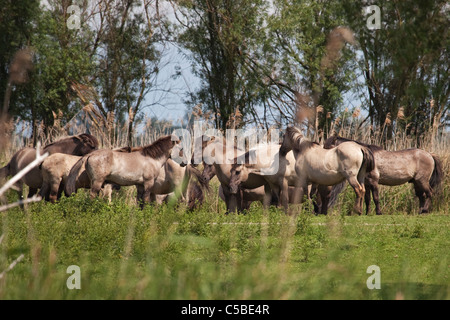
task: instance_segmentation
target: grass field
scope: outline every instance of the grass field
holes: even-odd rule
[[[254,204],[246,215],[224,214],[225,206],[217,197],[217,192],[213,192],[201,208],[193,212],[186,212],[184,204],[171,204],[147,207],[142,211],[131,201],[130,192],[122,189],[109,206],[103,199],[91,200],[84,191],[71,198],[63,198],[58,204],[38,203],[29,205],[25,210],[15,208],[1,214],[0,233],[4,236],[0,245],[0,272],[6,269],[21,253],[25,257],[0,279],[0,299],[309,299],[450,299],[450,240],[449,189],[445,186],[431,215],[417,215],[417,204],[410,185],[394,188],[383,188],[381,194],[383,216],[348,216],[347,212],[353,204],[354,194],[347,188],[328,216],[312,216],[309,205],[304,205],[303,210],[296,218],[287,217],[284,212],[275,208],[266,211],[258,204]],[[70,265],[80,266],[81,289],[69,290],[65,282],[72,275],[66,272]],[[380,267],[381,289],[369,290],[366,283],[371,274],[366,269],[373,264]],[[16,195],[9,193],[11,200]]]

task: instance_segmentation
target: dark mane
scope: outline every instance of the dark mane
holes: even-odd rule
[[[154,142],[150,145],[143,147],[140,151],[144,156],[151,157],[156,159],[159,158],[164,155],[170,150],[172,149],[173,145],[172,137],[169,135],[160,138]]]
[[[128,147],[123,147],[115,149],[113,149],[114,152],[129,153],[133,152],[140,151],[144,148],[142,147],[132,147],[126,146]]]
[[[362,142],[346,138],[338,136],[339,135],[333,135],[333,136],[325,140],[323,148],[326,149],[330,149],[337,146],[338,145],[345,142],[354,142],[362,146],[369,148],[372,152],[377,151],[383,150],[383,148],[379,146],[371,144],[367,144]]]

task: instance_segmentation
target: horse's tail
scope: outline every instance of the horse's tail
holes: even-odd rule
[[[66,196],[70,196],[71,195],[77,191],[76,183],[82,169],[83,170],[84,169],[84,165],[86,160],[86,157],[81,157],[74,165],[70,171],[68,176],[67,181],[64,187],[64,192]]]
[[[339,194],[343,191],[347,181],[345,180],[344,180],[340,183],[332,186],[332,187],[328,204],[328,209],[330,209],[335,204]]]
[[[365,166],[366,173],[371,171],[374,170],[375,166],[375,161],[373,153],[368,147],[361,147],[361,150],[363,154],[363,162],[361,167]]]
[[[431,154],[434,160],[434,168],[431,176],[429,182],[432,189],[434,190],[438,188],[442,182],[444,177],[444,173],[442,165],[442,162],[438,156],[434,154]]]

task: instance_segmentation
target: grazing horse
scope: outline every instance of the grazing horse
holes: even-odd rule
[[[251,189],[246,189],[242,188],[240,189],[242,193],[240,207],[241,210],[248,210],[252,202],[257,201],[264,203],[265,193],[263,186],[257,188]],[[202,173],[202,177],[206,184],[216,175],[214,165],[205,164]],[[219,196],[225,203],[226,201],[222,185],[220,185],[218,191]],[[279,199],[272,199],[272,204]]]
[[[41,154],[48,152],[50,155],[56,153],[62,153],[80,156],[87,154],[98,149],[98,140],[93,136],[89,134],[80,134],[80,135],[64,138],[47,145],[41,150]],[[0,178],[15,175],[35,159],[36,155],[36,149],[30,147],[26,147],[16,152],[6,166],[0,169]],[[42,185],[43,182],[41,173],[38,167],[36,167],[31,170],[20,180],[14,185],[14,189],[19,193],[19,197],[22,198],[23,183],[29,186],[29,192],[28,197],[32,197]]]
[[[281,157],[292,149],[296,160],[295,168],[297,175],[297,184],[298,190],[294,201],[302,203],[304,193],[310,183],[327,186],[338,184],[346,179],[352,187],[356,195],[356,200],[354,209],[358,214],[362,214],[362,204],[365,192],[364,179],[367,171],[368,172],[374,169],[374,157],[369,148],[360,145],[354,142],[346,142],[332,149],[324,149],[319,144],[306,140],[299,129],[294,127],[287,127],[280,152]]]
[[[373,170],[368,171],[365,181],[366,188],[368,191],[365,196],[366,210],[368,214],[370,207],[371,191],[376,208],[376,215],[382,215],[379,203],[378,185],[394,186],[409,183],[414,184],[415,194],[419,198],[420,208],[420,213],[428,213],[431,209],[431,200],[433,191],[441,184],[443,177],[442,165],[440,159],[435,155],[420,149],[414,148],[396,151],[388,151],[376,145],[370,145],[355,141],[357,143],[370,149],[373,153],[375,160],[375,165]],[[325,141],[324,148],[332,148],[352,140],[347,139],[334,135]]]
[[[315,208],[314,209],[316,213],[320,212],[326,214],[326,210],[333,204],[336,198],[338,193],[342,191],[344,183],[338,185],[337,184],[338,188],[333,188],[330,195],[327,188],[325,195],[322,195],[325,192],[321,190],[319,185],[319,191],[321,194],[321,196],[314,203]],[[240,188],[241,193],[241,210],[249,209],[251,202],[258,201],[264,204],[265,194],[264,186],[252,189],[248,189]],[[204,168],[202,174],[203,179],[208,183],[215,175],[215,167],[212,165],[204,164]],[[295,188],[294,186],[289,186],[289,203],[293,203],[292,202],[294,198]],[[279,197],[272,192],[271,205],[278,205],[279,201]],[[226,202],[222,186],[219,186],[219,191],[218,189],[219,197]],[[322,203],[321,199],[326,196],[329,201],[327,207],[322,207]],[[317,188],[311,188],[309,194],[311,198],[317,192]]]
[[[163,166],[170,157],[173,148],[179,141],[174,141],[170,135],[157,139],[154,143],[144,147],[140,150],[135,152],[115,152],[107,149],[95,151],[86,158],[86,171],[91,182],[91,187],[90,191],[91,197],[97,196],[104,182],[107,181],[122,186],[136,185],[138,196],[138,202],[141,202],[141,208],[150,201],[151,190]]]

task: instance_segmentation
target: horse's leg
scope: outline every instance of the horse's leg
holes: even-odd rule
[[[104,181],[102,180],[94,180],[94,178],[91,182],[90,197],[93,198],[97,197],[98,196],[100,192]]]
[[[265,185],[264,183],[264,192],[265,194],[263,200],[263,205],[264,209],[266,209],[270,206],[272,198],[272,190],[270,186],[266,183]]]
[[[354,209],[354,211],[360,215],[362,214],[362,203],[364,196],[365,191],[364,187],[364,183],[362,186],[359,182],[356,176],[351,176],[347,178],[347,179],[349,183],[352,187],[356,195],[356,199]]]
[[[328,205],[331,195],[332,186],[318,185],[318,194],[320,195],[321,201],[321,209],[320,213],[324,215],[327,215],[328,209]]]
[[[39,192],[39,196],[47,201],[49,201],[49,192],[50,190],[49,185],[48,183],[44,181],[41,188]]]
[[[312,199],[313,207],[314,212],[316,215],[320,213],[321,209],[321,196],[318,191],[318,185],[316,184],[312,184],[311,187],[311,189],[309,193],[309,198]]]
[[[371,199],[371,191],[373,195],[373,190],[371,185],[366,181],[365,183],[366,191],[364,198],[366,207],[366,215],[368,215],[370,211]]]
[[[27,198],[30,198],[33,197],[36,193],[37,195],[38,189],[36,188],[29,187],[29,192]]]
[[[364,183],[366,190],[365,198],[366,208],[366,214],[368,214],[370,209],[370,205],[371,195],[372,194],[373,199],[375,206],[376,215],[381,215],[382,213],[380,208],[379,197],[379,187],[378,183],[379,179],[379,175],[378,171],[373,170],[368,173],[364,181]]]
[[[376,215],[382,215],[381,209],[380,207],[379,194],[379,190],[378,183],[377,183],[373,185],[372,186],[372,192],[373,198],[375,205]],[[370,192],[371,191],[367,192],[370,193]]]
[[[112,184],[107,183],[103,186],[102,191],[102,197],[108,199],[108,203],[110,204],[112,200],[112,188],[113,190]]]
[[[305,194],[308,190],[308,182],[304,181],[297,180],[296,183],[292,202],[296,208],[296,210],[289,210],[288,213],[290,215],[294,215],[298,214],[301,210],[301,203],[303,202],[303,198]]]
[[[421,214],[424,213],[428,213],[430,209],[432,193],[428,182],[426,180],[425,182],[420,180],[414,180],[414,185],[416,196],[418,196],[420,205],[420,209],[419,213]]]
[[[50,188],[48,196],[50,202],[54,203],[57,201],[60,188],[60,182],[56,181],[52,181],[50,184]]]
[[[281,204],[284,209],[285,213],[287,213],[289,201],[289,189],[288,180],[285,178],[283,178],[281,182],[281,188],[279,196],[279,204]]]
[[[140,207],[142,210],[145,206],[145,205],[150,203],[150,198],[151,192],[150,188],[145,187],[144,190],[143,196],[143,200],[140,205]]]
[[[144,189],[144,187],[142,185],[136,185],[137,193],[136,203],[137,203],[140,207],[143,201]]]

